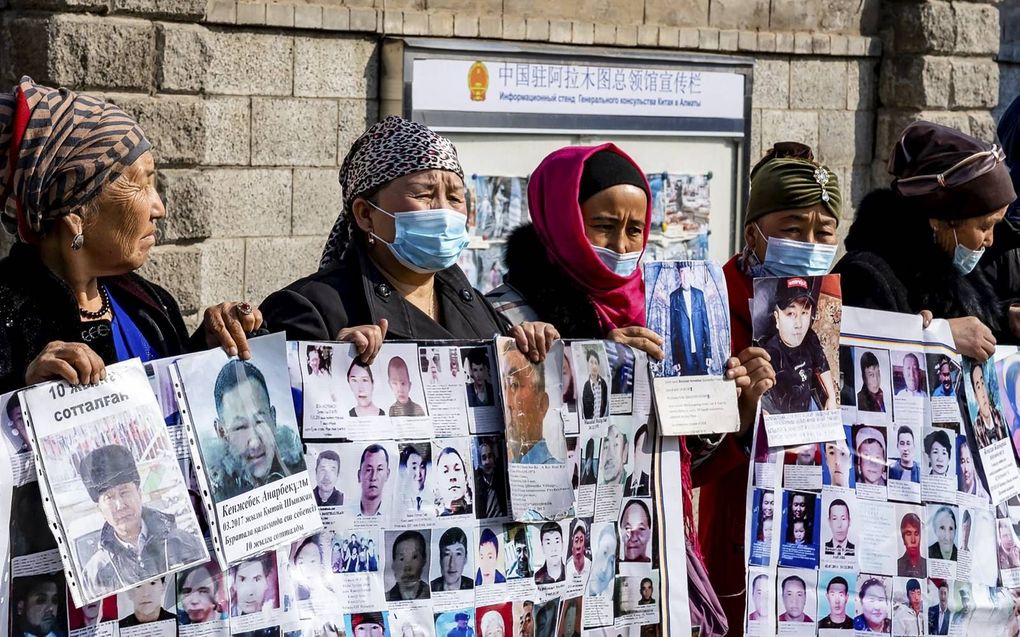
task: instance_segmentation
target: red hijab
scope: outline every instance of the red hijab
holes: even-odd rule
[[[531,175],[528,188],[529,208],[533,224],[551,262],[564,270],[580,289],[586,292],[596,311],[604,334],[614,329],[633,326],[645,326],[645,304],[643,275],[640,267],[628,276],[619,276],[605,266],[593,249],[585,233],[581,206],[578,202],[580,183],[586,160],[599,151],[608,150],[621,156],[641,172],[635,161],[612,143],[591,147],[566,147],[549,154]],[[647,202],[642,250],[647,244],[651,215],[650,187],[644,179]]]

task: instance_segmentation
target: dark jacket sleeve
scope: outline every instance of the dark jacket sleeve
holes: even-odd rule
[[[337,291],[327,284],[316,282],[309,282],[297,288],[293,287],[283,289],[273,293],[263,301],[260,307],[266,328],[271,332],[285,332],[288,340],[334,340],[340,330],[349,326],[348,315]]]
[[[847,254],[833,267],[833,272],[841,276],[842,303],[849,306],[903,313],[913,313],[907,298],[906,291],[888,264],[879,257],[865,253],[859,254]]]

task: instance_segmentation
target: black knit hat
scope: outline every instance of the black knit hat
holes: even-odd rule
[[[96,503],[104,491],[115,486],[132,482],[140,485],[140,476],[134,459],[130,451],[124,446],[112,444],[97,449],[88,454],[80,463],[79,471],[83,482],[92,500]]]
[[[645,179],[638,169],[627,158],[607,149],[594,153],[585,162],[580,181],[579,188],[578,202],[582,204],[596,194],[604,190],[617,185],[632,185],[638,187],[648,195]]]
[[[958,220],[983,216],[996,211],[1012,203],[1017,198],[1001,149],[955,129],[926,121],[917,121],[905,128],[893,150],[888,165],[889,172],[895,176],[891,188],[915,211],[931,219]]]

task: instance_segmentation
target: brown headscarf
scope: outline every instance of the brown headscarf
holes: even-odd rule
[[[97,98],[76,93],[64,88],[56,89],[37,85],[26,75],[11,93],[0,94],[0,206],[4,227],[27,242],[37,242],[46,222],[62,217],[94,198],[106,184],[114,181],[151,146],[136,122],[119,108]]]

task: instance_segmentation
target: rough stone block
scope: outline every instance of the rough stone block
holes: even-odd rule
[[[491,39],[498,39],[503,37],[503,21],[499,15],[483,15],[479,17],[479,37]]]
[[[403,34],[403,12],[396,10],[390,9],[384,11],[382,20],[383,24],[383,33],[388,34]]]
[[[870,38],[859,36],[850,36],[848,42],[848,55],[852,57],[864,57],[867,55]]]
[[[602,23],[595,23],[594,30],[594,43],[597,44],[613,45],[616,41],[616,29],[615,25]]]
[[[842,60],[795,60],[791,61],[790,78],[790,105],[801,108],[838,109],[845,108],[847,79],[846,62]]]
[[[677,48],[679,43],[679,33],[680,29],[678,27],[664,26],[658,28],[658,46],[662,48],[673,49]]]
[[[48,19],[45,44],[38,43],[48,55],[44,59],[48,72],[45,77],[33,77],[38,82],[48,82],[81,90],[97,88],[139,90],[148,91],[152,87],[155,74],[155,33],[151,22],[136,19],[105,17],[101,18],[85,15],[59,14]]]
[[[912,53],[948,53],[955,49],[957,22],[952,3],[940,0],[932,0],[923,2],[903,2],[887,3],[883,12],[885,26],[883,34],[892,52],[897,54]]]
[[[266,25],[266,4],[259,2],[246,2],[240,1],[237,6],[237,24],[246,25]]]
[[[453,37],[454,17],[453,13],[439,12],[437,13],[432,13],[428,15],[429,23],[429,29],[431,34],[437,37]]]
[[[325,239],[321,237],[258,238],[246,240],[244,278],[245,278],[244,295],[251,303],[260,303],[268,295],[316,269]]]
[[[549,23],[549,41],[557,43],[569,43],[572,38],[572,26],[570,22],[566,20],[551,20]]]
[[[207,0],[114,0],[112,10],[116,13],[127,13],[152,17],[186,18],[199,19],[205,17],[207,6]]]
[[[338,152],[338,163],[341,163],[356,139],[372,124],[378,119],[378,104],[375,100],[353,99],[342,99],[338,104],[337,144]]]
[[[735,51],[738,49],[739,41],[739,32],[734,30],[722,30],[719,34],[719,49],[723,51]]]
[[[28,75],[38,82],[52,82],[47,64],[50,47],[47,23],[34,17],[15,17],[11,19],[0,20],[0,76],[8,90],[23,75]]]
[[[159,31],[160,42],[158,83],[161,90],[168,92],[208,93],[229,94],[290,95],[293,87],[293,57],[294,39],[288,36],[237,32],[214,31],[195,25],[161,24]]]
[[[207,121],[207,128],[202,165],[246,165],[250,163],[251,154],[250,139],[251,116],[250,99],[246,97],[208,97],[204,102]]]
[[[589,45],[594,44],[595,38],[595,24],[590,22],[572,22],[572,40],[574,44],[585,45]]]
[[[755,108],[785,109],[790,107],[790,62],[784,59],[775,59],[759,58],[755,60],[753,82],[753,97],[752,102]]]
[[[616,37],[615,42],[617,46],[621,46],[630,47],[637,46],[638,27],[635,25],[617,25],[616,30]]]
[[[541,18],[526,18],[526,29],[525,38],[528,40],[543,41],[547,41],[549,36],[549,20]]]
[[[761,147],[764,151],[771,148],[778,141],[794,141],[806,144],[815,149],[818,142],[818,123],[819,113],[815,111],[771,110],[761,110]]]
[[[699,28],[699,41],[698,48],[706,50],[719,50],[719,30],[712,28]]]
[[[111,7],[111,0],[9,0],[9,8],[16,9],[58,11],[107,13]]]
[[[983,110],[981,111],[971,111],[967,113],[969,120],[969,131],[971,135],[988,143],[993,143],[997,138],[996,121],[988,111]]]
[[[844,219],[848,222],[852,222],[852,214],[861,201],[871,191],[871,172],[869,164],[858,164],[846,169],[846,183],[841,185],[841,190],[845,193],[844,198],[847,204],[844,208]],[[840,224],[849,227],[850,223]]]
[[[220,24],[235,24],[237,17],[237,4],[236,0],[211,0],[206,18],[206,22]]]
[[[203,170],[187,169],[171,169],[160,171],[160,183],[168,213],[165,224],[167,239],[189,239],[209,237],[287,236],[291,229],[292,178],[291,169],[216,168]]]
[[[158,245],[150,251],[147,261],[139,271],[142,276],[167,289],[174,297],[183,313],[188,314],[198,311],[201,299],[200,292],[202,277],[201,257],[199,248],[195,246]]]
[[[323,7],[319,6],[306,6],[300,5],[295,7],[294,16],[294,25],[296,28],[311,29],[322,29],[322,21]]]
[[[582,16],[586,18],[616,25],[621,24],[637,24],[641,22],[641,8],[634,9],[633,3],[621,2],[614,0],[586,0],[582,2],[549,2],[545,0],[503,0],[502,4],[496,2],[488,8],[489,12],[522,17],[529,19],[571,20]],[[647,24],[654,21],[646,20]]]
[[[363,98],[367,95],[375,95],[378,91],[378,70],[377,47],[372,39],[354,36],[333,35],[329,37],[297,37],[294,42],[294,95],[300,97],[330,97]]]
[[[827,34],[816,34],[818,33],[812,35],[812,52],[817,55],[830,55],[831,51],[831,37]]]
[[[776,51],[777,43],[777,38],[775,33],[758,32],[758,51],[763,53]]]
[[[223,302],[244,300],[243,269],[245,254],[245,239],[209,239],[198,244],[202,268],[202,284],[200,290],[200,310]]]
[[[820,30],[831,33],[848,35],[863,33],[873,33],[877,31],[881,12],[881,3],[877,0],[825,0],[822,11],[818,17]]]
[[[980,59],[954,58],[951,63],[952,67],[952,88],[949,105],[953,108],[991,108],[997,104],[999,97],[999,68],[993,59]]]
[[[847,61],[847,110],[853,110],[872,109],[876,102],[876,90],[878,82],[877,70],[878,66],[874,60],[866,59],[856,59]]]
[[[770,2],[766,0],[710,0],[709,26],[725,29],[767,30],[769,26],[769,8]]]
[[[252,99],[252,165],[295,165],[312,166],[335,165],[337,161],[337,102],[330,100],[306,99],[268,98],[257,97]]]
[[[333,226],[341,206],[341,190],[338,179],[338,169],[294,169],[293,182],[293,207],[290,235],[306,235],[325,237]]]
[[[455,13],[471,13],[477,15],[497,15],[501,13],[503,9],[502,0],[426,0],[425,5],[429,12],[437,10],[443,10]]]
[[[823,11],[822,0],[782,0],[770,3],[771,11],[768,28],[775,32],[784,32],[810,31],[818,29],[820,20],[819,15]]]
[[[793,33],[785,32],[775,33],[776,43],[776,53],[793,53],[794,50],[795,38]]]
[[[880,76],[879,94],[883,105],[904,108],[915,108],[948,107],[951,84],[952,67],[950,59],[930,56],[909,56],[883,60]]]
[[[999,9],[993,5],[965,2],[956,2],[953,4],[957,26],[955,53],[995,55],[999,51],[1000,45],[998,34],[1000,34]]]
[[[807,55],[812,53],[813,49],[813,37],[811,33],[799,32],[794,34],[794,52],[798,54]]]
[[[118,105],[136,119],[153,146],[154,158],[158,165],[173,164],[191,164],[200,163],[204,160],[205,140],[208,131],[203,99],[191,96],[164,96],[156,97],[133,95],[120,95],[106,94],[106,99]]]
[[[693,27],[709,26],[709,0],[644,0],[644,19],[646,23],[668,26]],[[619,3],[625,6],[629,3]]]
[[[637,42],[639,46],[646,47],[654,47],[658,46],[658,26],[643,24],[637,26]]]
[[[322,25],[324,29],[339,31],[344,31],[350,29],[350,9],[347,7],[323,7],[322,20]]]
[[[508,16],[504,16],[502,21],[503,23],[503,38],[510,40],[524,40],[526,35],[527,27],[525,19],[523,18]]]
[[[679,47],[685,49],[697,49],[700,43],[700,33],[699,29],[691,27],[681,27],[679,34]]]
[[[763,156],[763,151],[761,147],[761,117],[762,111],[756,108],[752,109],[751,120],[750,138],[749,143],[749,153],[752,165]]]
[[[758,45],[758,34],[754,31],[740,31],[738,41],[738,50],[743,51],[757,51]]]
[[[351,7],[350,12],[350,29],[353,31],[375,33],[379,27],[379,16],[377,10],[370,8],[359,8]]]
[[[830,46],[830,54],[834,56],[839,56],[844,57],[848,55],[849,40],[848,42],[848,36],[835,34],[831,35]]]
[[[454,35],[458,37],[472,38],[478,36],[479,25],[477,16],[470,16],[455,14],[454,19]]]
[[[854,112],[850,111],[827,111],[819,113],[819,129],[817,153],[818,159],[830,166],[843,166],[868,162],[872,160],[873,112],[867,111]]]

